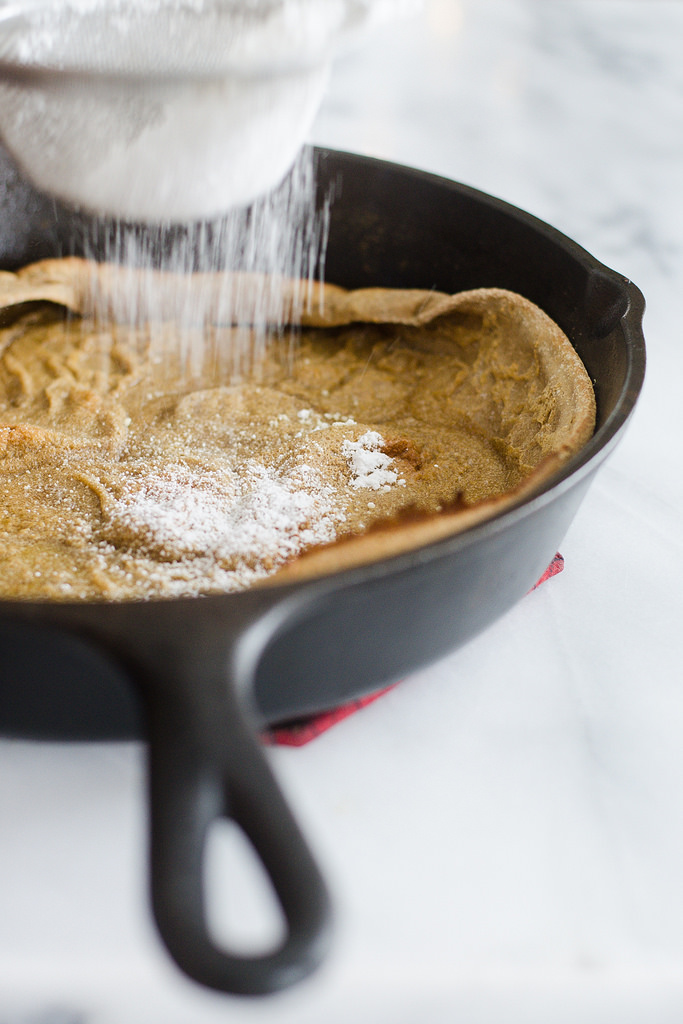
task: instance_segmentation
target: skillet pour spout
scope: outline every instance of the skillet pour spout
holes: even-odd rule
[[[0,603],[0,734],[52,738],[149,737],[151,899],[160,933],[175,960],[190,978],[219,991],[256,994],[275,991],[306,976],[323,957],[329,942],[330,903],[323,881],[254,736],[261,726],[328,709],[386,685],[459,647],[502,615],[532,587],[554,556],[593,478],[626,429],[641,389],[645,366],[642,295],[630,281],[598,262],[576,243],[530,215],[471,188],[418,171],[353,155],[318,149],[316,156],[321,207],[330,197],[326,279],[345,288],[388,287],[456,292],[488,286],[518,292],[545,311],[570,338],[593,382],[598,412],[595,435],[540,488],[469,529],[418,548],[326,576],[219,596],[119,604]],[[234,820],[246,835],[269,876],[286,920],[286,938],[259,956],[242,956],[215,943],[207,924],[202,865],[211,824],[225,818]],[[25,186],[23,206],[0,191],[0,268],[9,269],[49,256],[91,253],[98,226]],[[0,151],[0,173],[17,178]],[[139,695],[144,713],[137,718],[131,691]]]

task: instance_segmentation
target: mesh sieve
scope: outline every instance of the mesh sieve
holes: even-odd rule
[[[172,221],[206,218],[250,201],[279,182],[293,162],[322,99],[332,58],[370,29],[415,7],[415,0],[51,0],[26,0],[0,6],[0,130],[9,149],[37,187],[71,203],[128,219]]]

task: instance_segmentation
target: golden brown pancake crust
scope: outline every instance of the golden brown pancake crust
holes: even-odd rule
[[[434,292],[316,286],[304,310],[293,363],[274,340],[251,379],[238,383],[216,377],[215,357],[187,374],[188,353],[224,351],[236,337],[233,324],[180,332],[174,323],[113,326],[102,312],[115,307],[121,290],[143,285],[129,270],[68,259],[43,261],[14,274],[0,273],[0,298],[6,325],[0,332],[0,462],[5,497],[0,515],[0,596],[39,599],[115,600],[221,592],[332,572],[430,543],[480,522],[533,491],[584,445],[594,430],[595,400],[588,375],[566,336],[541,310],[517,294],[485,288],[452,296]],[[200,288],[204,304],[220,309],[225,277],[195,275],[181,285]],[[154,285],[171,293],[179,279],[159,274]],[[293,302],[302,285],[285,282],[285,303]],[[259,287],[252,278],[239,280],[242,287]]]

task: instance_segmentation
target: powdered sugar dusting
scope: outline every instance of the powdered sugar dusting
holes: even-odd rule
[[[376,490],[387,489],[398,480],[398,473],[393,467],[393,459],[382,451],[385,441],[378,431],[367,431],[355,441],[347,440],[343,442],[342,451],[348,462],[353,475],[350,483],[355,489],[366,488]]]
[[[346,437],[332,442],[328,452],[334,461],[334,449],[346,462],[347,470],[339,479],[330,468],[314,462],[324,457],[319,445],[299,450],[298,457],[270,465],[254,458],[212,464],[201,460],[159,461],[151,466],[134,460],[110,485],[102,484],[103,543],[118,552],[120,571],[132,571],[147,593],[185,594],[243,590],[269,575],[313,546],[334,542],[346,520],[349,494],[361,488],[386,491],[400,479],[392,458],[382,450],[386,443],[378,431],[368,430],[355,440]],[[306,407],[295,416],[309,436],[317,434],[322,417]]]
[[[105,537],[110,544],[126,547],[153,560],[152,576],[177,575],[182,562],[182,590],[203,589],[207,582],[218,583],[224,591],[241,589],[264,577],[311,545],[330,542],[335,539],[337,526],[345,517],[335,506],[333,489],[324,483],[318,470],[301,464],[286,474],[251,461],[238,473],[210,472],[197,473],[183,466],[168,467],[139,477],[133,476],[106,508]]]

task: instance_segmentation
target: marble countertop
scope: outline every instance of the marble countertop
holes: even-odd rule
[[[423,15],[385,29],[381,37],[337,64],[311,140],[435,171],[501,197],[553,224],[640,287],[647,300],[648,379],[629,430],[590,490],[561,546],[566,570],[527,597],[482,635],[301,749],[272,749],[270,758],[330,882],[338,912],[334,948],[320,973],[296,989],[258,1002],[205,992],[182,977],[161,952],[146,905],[144,751],[139,744],[58,745],[0,741],[0,1022],[6,1024],[179,1024],[225,1021],[285,1024],[409,1024],[419,1021],[500,1024],[678,1024],[683,1017],[683,717],[681,601],[683,476],[677,442],[683,435],[683,360],[678,309],[683,288],[683,4],[662,0],[426,0]]]

